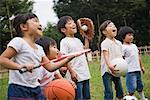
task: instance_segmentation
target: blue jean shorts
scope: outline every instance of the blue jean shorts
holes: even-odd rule
[[[131,72],[127,73],[126,78],[126,84],[128,92],[129,93],[134,93],[136,90],[140,92],[141,91],[142,91],[144,86],[142,81],[141,72],[139,71],[134,71],[136,72]]]
[[[75,100],[89,100],[91,98],[90,95],[90,85],[89,80],[83,80],[85,81],[78,82],[76,83],[77,87],[76,92]]]
[[[9,84],[8,91],[8,96],[7,100],[46,100],[46,98],[41,90],[40,86],[34,87],[36,88],[27,87],[15,84]]]
[[[114,99],[113,96],[113,86],[112,88],[113,84],[112,84],[113,82],[115,87],[116,93],[116,97],[119,98],[123,98],[124,95],[122,86],[121,79],[120,77],[115,77],[111,74],[107,72],[105,72],[105,74],[101,77],[103,78],[104,90],[104,100],[113,100]]]

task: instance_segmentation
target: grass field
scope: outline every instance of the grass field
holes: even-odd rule
[[[91,94],[92,100],[103,100],[104,95],[103,90],[104,92],[103,84],[100,72],[100,67],[99,62],[94,61],[90,63],[88,64],[90,64],[90,68],[91,76],[92,76],[90,81],[91,85]],[[142,56],[142,59],[144,63],[145,67],[145,74],[143,76],[143,80],[145,87],[144,85],[145,96],[149,98],[150,100],[150,91],[149,93],[150,89],[150,56]],[[0,100],[6,100],[7,89],[8,75],[9,74],[4,74],[2,79],[0,79]],[[125,83],[125,79],[123,76],[122,81],[123,85],[125,94],[127,93],[126,90]],[[138,99],[139,97],[137,93],[135,94]],[[115,91],[114,92],[115,94]]]
[[[92,77],[90,81],[91,81],[91,90],[92,100],[103,100],[104,96],[104,92],[102,91],[104,91],[102,78],[101,79],[100,66],[98,62],[93,62],[95,63],[90,63],[90,70]],[[150,56],[142,56],[142,60],[145,66],[145,74],[143,74],[144,89],[145,95],[146,97],[150,99]],[[126,90],[125,81],[125,77],[122,77],[122,82],[125,94],[127,94]],[[137,91],[136,94],[135,94],[137,98],[139,98],[138,93],[137,95]],[[115,96],[115,90],[114,92],[114,98]]]

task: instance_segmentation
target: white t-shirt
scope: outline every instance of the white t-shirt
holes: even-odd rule
[[[76,71],[77,75],[78,82],[83,81],[89,79],[90,79],[91,75],[90,77],[90,73],[89,70],[88,65],[85,54],[82,55],[78,57],[76,57],[72,60],[71,60],[70,64],[71,62],[71,67]],[[77,38],[73,37],[74,38],[70,37],[66,37],[62,39],[60,43],[60,52],[63,54],[67,54],[80,51],[84,50],[82,42]],[[71,80],[71,77],[69,72],[66,73],[66,78],[70,80]]]
[[[32,63],[36,65],[38,65],[41,61],[43,56],[44,58],[45,54],[42,47],[38,45],[35,46],[39,49],[34,49],[30,47],[30,46],[25,40],[20,37],[15,37],[15,38],[11,40],[7,46],[7,47],[11,47],[15,49],[17,53],[17,54],[11,59],[15,62],[21,65],[25,64],[29,64]],[[9,70],[9,84],[11,84],[11,83],[20,85],[30,87],[36,87],[40,85],[38,81],[39,71],[40,73],[40,68],[37,68],[33,70],[31,74],[31,72],[26,72],[22,74],[17,70]]]
[[[102,51],[105,50],[109,52],[109,61],[111,61],[116,58],[122,58],[122,46],[121,42],[117,40],[113,41],[108,38],[106,38],[101,44],[101,75],[103,76],[105,72],[110,72],[110,71],[105,61],[104,56]]]
[[[127,61],[129,65],[128,68],[128,72],[141,71],[140,67],[139,56],[139,52],[137,46],[135,44],[131,44],[127,45],[123,44],[123,56],[124,56],[126,61]]]

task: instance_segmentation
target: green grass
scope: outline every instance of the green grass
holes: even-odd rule
[[[103,82],[101,76],[100,70],[100,66],[99,62],[92,62],[94,63],[89,63],[90,67],[91,76],[92,76],[90,81],[91,83],[91,92],[92,100],[103,100],[104,96],[104,91]],[[142,78],[143,76],[144,88],[145,96],[149,98],[150,99],[150,77],[149,79],[150,75],[150,56],[145,56],[147,55],[143,56],[142,55],[142,60],[145,66],[145,74],[143,74],[143,75]],[[125,77],[122,77],[122,82],[125,95],[126,94],[127,94],[125,83]],[[135,94],[138,99],[139,97],[137,91]],[[114,92],[114,98],[115,96],[115,90]]]
[[[2,79],[0,79],[0,100],[8,100],[6,98],[7,94],[8,80],[8,73],[4,73],[6,74],[2,74]]]
[[[91,94],[92,100],[103,100],[104,94],[103,82],[101,76],[100,70],[100,66],[99,62],[94,61],[90,63],[89,62],[90,67],[91,77],[90,81],[91,85]],[[149,79],[150,75],[150,56],[142,56],[142,59],[145,66],[145,74],[143,76],[143,81],[145,86],[144,87],[145,96],[149,98],[150,100],[150,77]],[[7,88],[8,78],[8,74],[4,74],[2,79],[0,79],[0,100],[6,100]],[[125,83],[125,79],[123,76],[122,81],[125,94],[127,94],[126,89]],[[140,98],[139,97],[137,93],[136,91],[136,95],[135,93],[136,97]],[[115,94],[115,91],[114,92]]]

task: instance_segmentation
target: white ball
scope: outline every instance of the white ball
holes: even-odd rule
[[[81,25],[81,29],[84,31],[87,31],[88,29],[87,25],[83,25],[82,27]]]
[[[124,76],[125,76],[128,70],[128,63],[122,58],[115,58],[117,59],[113,59],[111,62],[111,64],[116,65],[115,68],[115,70],[118,70],[113,73],[113,75],[117,77]]]
[[[134,96],[126,96],[122,99],[125,100],[136,100],[138,99]]]

